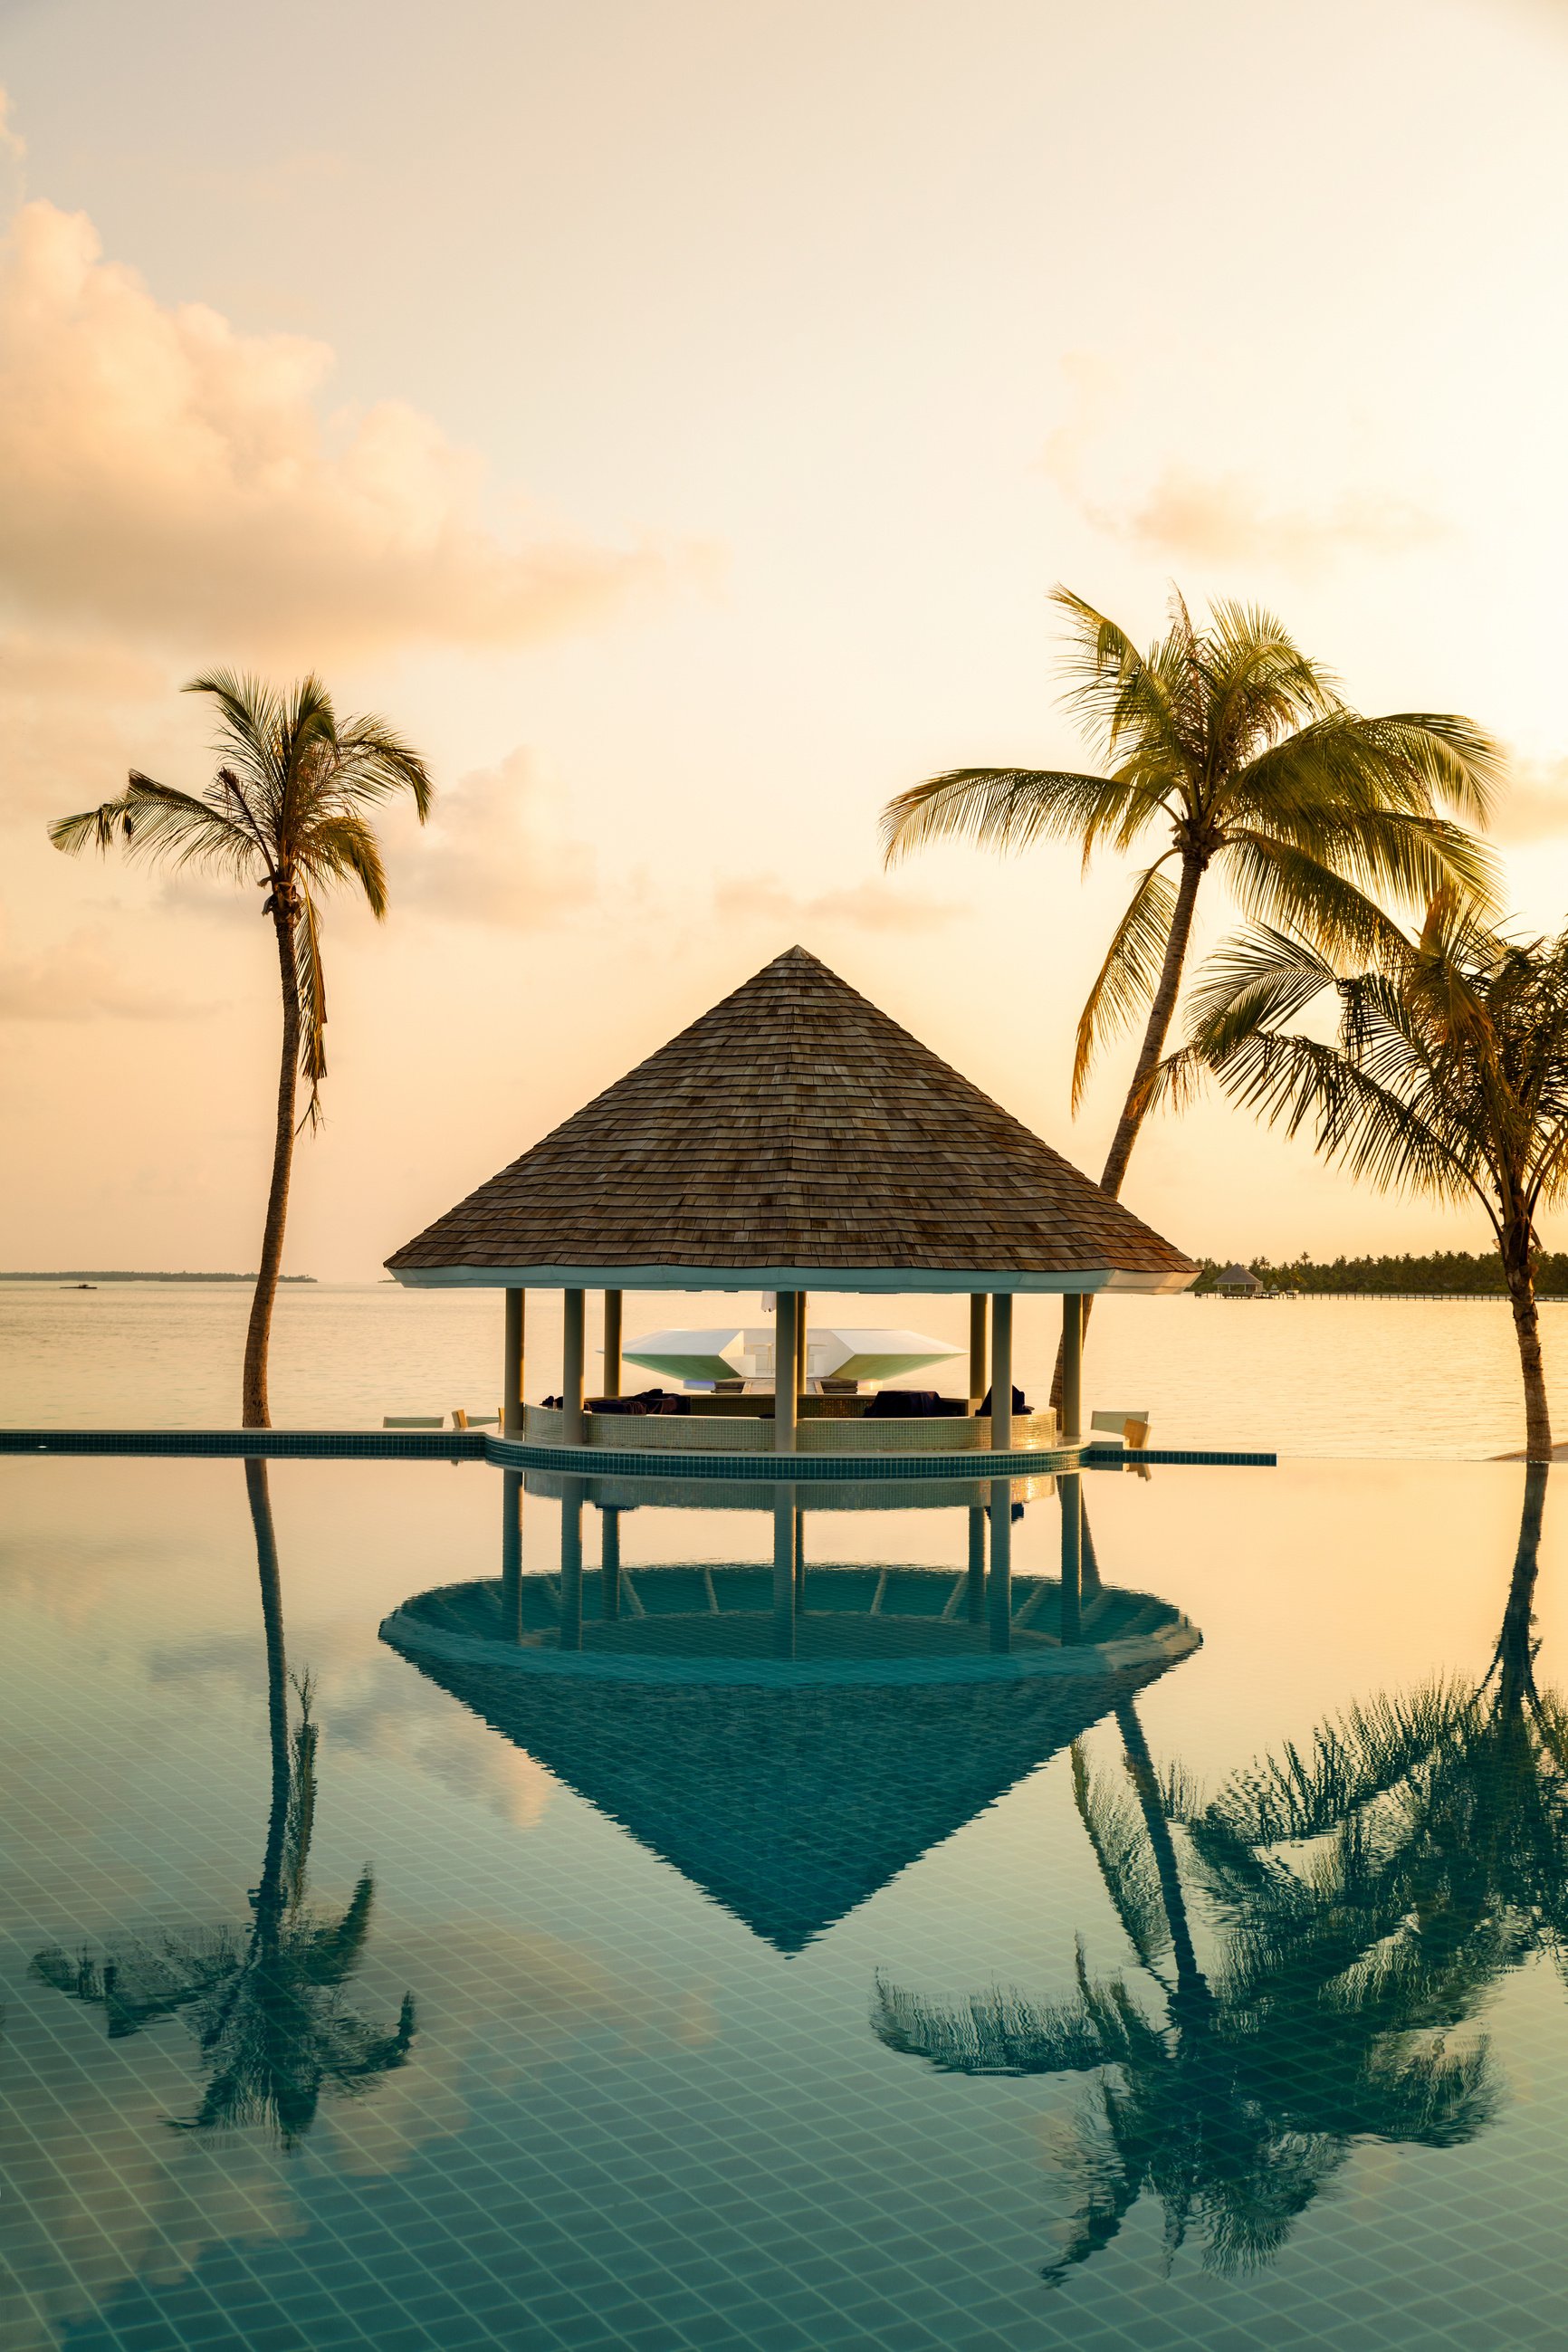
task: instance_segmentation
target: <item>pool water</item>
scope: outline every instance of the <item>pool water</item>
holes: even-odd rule
[[[692,1508],[668,1483],[550,1491],[481,1464],[0,1459],[0,2347],[1497,2347],[1559,2345],[1568,2279],[1568,1722],[1552,1694],[1568,1649],[1568,1514],[1552,1477],[1508,1465],[1343,1463],[1085,1475],[1091,1557],[1076,1625],[1059,1580],[1059,1497],[1040,1479],[1013,1494],[1010,1586],[976,1572],[997,1549],[1001,1495],[960,1486],[889,1506],[887,1488],[832,1489],[783,1534],[774,1498],[726,1487]]]

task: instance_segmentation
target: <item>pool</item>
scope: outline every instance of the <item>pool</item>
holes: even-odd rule
[[[1562,2341],[1568,2184],[1568,1727],[1552,1694],[1568,1646],[1568,1508],[1515,1465],[1425,1462],[1085,1474],[1093,1564],[1076,1631],[1059,1590],[1058,1497],[1045,1476],[1014,1488],[1005,1609],[985,1570],[1001,1498],[978,1486],[771,1493],[526,1477],[481,1461],[55,1458],[0,1459],[0,1745],[5,1801],[0,1906],[0,2352],[46,2347],[1519,2347]]]

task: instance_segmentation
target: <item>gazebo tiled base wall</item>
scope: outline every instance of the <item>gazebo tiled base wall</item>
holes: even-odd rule
[[[991,1503],[993,1481],[975,1477],[925,1477],[863,1475],[858,1471],[845,1479],[804,1477],[795,1489],[795,1507],[810,1513],[983,1509]],[[679,1456],[658,1475],[658,1500],[662,1506],[694,1511],[773,1511],[774,1493],[748,1469],[732,1477],[681,1475]],[[634,1508],[650,1500],[649,1474],[645,1468],[632,1475],[608,1465],[587,1475],[529,1469],[523,1475],[527,1495],[559,1501],[578,1494],[585,1503],[608,1510]],[[1012,1500],[1026,1504],[1051,1497],[1057,1491],[1056,1473],[1040,1469],[1008,1480]]]
[[[682,1454],[774,1454],[775,1428],[773,1417],[705,1415],[697,1410],[688,1415],[632,1415],[584,1414],[581,1443],[595,1450]],[[797,1425],[794,1450],[800,1454],[873,1456],[984,1453],[991,1447],[991,1423],[988,1417],[955,1416],[950,1418],[804,1420]],[[1012,1418],[1011,1451],[1051,1450],[1058,1444],[1056,1414],[1047,1410]],[[561,1409],[529,1405],[524,1412],[523,1441],[533,1444],[560,1444],[566,1442],[566,1415]]]

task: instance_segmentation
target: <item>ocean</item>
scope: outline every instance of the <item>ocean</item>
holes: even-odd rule
[[[1510,1318],[1503,1301],[1322,1298],[1248,1302],[1181,1297],[1103,1300],[1092,1318],[1086,1364],[1086,1408],[1150,1410],[1154,1444],[1270,1448],[1286,1456],[1489,1457],[1523,1444],[1522,1407]],[[105,1285],[93,1291],[0,1282],[0,1423],[6,1426],[216,1427],[237,1424],[240,1359],[249,1294],[247,1285]],[[410,1292],[390,1284],[289,1286],[278,1298],[272,1359],[272,1411],[278,1427],[377,1428],[384,1414],[494,1411],[500,1384],[502,1305],[493,1291]],[[811,1307],[823,1321],[908,1326],[966,1349],[966,1304],[963,1299],[817,1297]],[[626,1339],[665,1325],[758,1321],[756,1297],[627,1297]],[[1059,1318],[1054,1301],[1022,1299],[1016,1313],[1018,1378],[1033,1402],[1047,1394]],[[526,1392],[536,1400],[560,1383],[560,1295],[530,1296]],[[1549,1378],[1568,1435],[1568,1398],[1555,1393],[1568,1353],[1568,1303],[1542,1308]],[[963,1379],[962,1358],[911,1382],[956,1389]],[[596,1302],[589,1302],[589,1382],[595,1381],[598,1339]]]

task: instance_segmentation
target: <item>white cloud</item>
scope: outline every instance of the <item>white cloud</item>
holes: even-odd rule
[[[1500,796],[1492,831],[1505,843],[1519,844],[1557,838],[1568,834],[1568,758],[1536,760],[1516,757],[1510,761],[1509,782]]]
[[[1068,390],[1067,415],[1046,444],[1045,471],[1087,521],[1108,535],[1164,555],[1204,562],[1261,565],[1296,573],[1315,572],[1344,555],[1402,554],[1443,538],[1449,528],[1437,514],[1401,492],[1350,484],[1314,502],[1283,501],[1244,468],[1207,469],[1184,458],[1165,458],[1139,486],[1109,492],[1095,484],[1103,474],[1102,452],[1122,403],[1117,372],[1095,353],[1076,353],[1063,362]]]
[[[572,834],[542,785],[527,751],[518,749],[493,769],[472,772],[438,795],[429,825],[417,835],[403,827],[391,880],[397,904],[456,921],[475,922],[511,929],[545,929],[589,905],[598,893],[597,860],[593,846]]]
[[[950,920],[962,911],[957,903],[928,898],[905,887],[873,879],[814,896],[792,892],[776,875],[763,874],[721,881],[715,887],[714,909],[722,918],[747,920],[764,919],[786,928],[812,924],[876,932],[919,932]]]
[[[31,956],[0,957],[0,1021],[74,1022],[112,1018],[137,1021],[183,1020],[213,1009],[186,996],[149,989],[126,978],[107,952],[100,931],[86,927],[66,940]]]
[[[510,646],[598,621],[633,593],[664,586],[695,557],[647,543],[619,549],[593,546],[546,528],[516,504],[505,535],[483,520],[484,467],[427,415],[395,399],[324,417],[320,402],[334,362],[328,345],[291,334],[245,334],[206,305],[159,303],[137,272],[105,259],[90,221],[37,200],[22,205],[0,247],[0,594],[26,622],[108,626],[144,642],[214,659],[320,658],[414,642]]]

